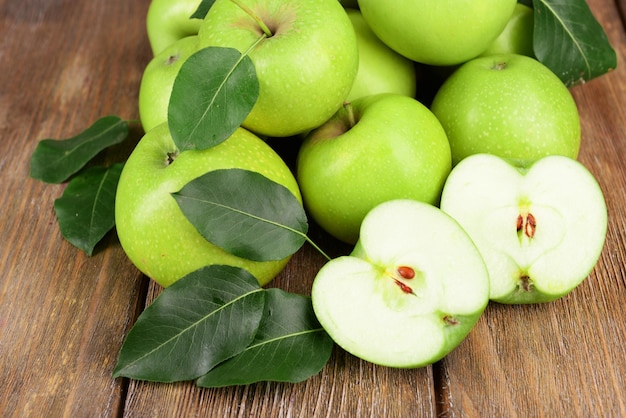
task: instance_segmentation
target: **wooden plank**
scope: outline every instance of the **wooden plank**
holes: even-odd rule
[[[566,298],[549,304],[530,306],[511,306],[492,304],[467,341],[443,361],[442,391],[448,405],[444,413],[449,416],[493,416],[524,417],[547,416],[611,417],[626,416],[626,400],[623,389],[626,384],[626,331],[622,319],[625,315],[626,259],[625,237],[626,225],[626,168],[624,160],[626,153],[626,69],[623,65],[626,54],[626,39],[613,2],[588,0],[593,12],[607,30],[612,44],[618,52],[620,65],[614,72],[572,89],[580,111],[582,123],[582,143],[580,159],[598,179],[606,198],[609,214],[607,241],[600,261],[590,277]]]
[[[112,380],[111,374],[124,336],[137,315],[137,301],[145,295],[145,280],[128,261],[113,235],[93,257],[88,257],[62,240],[53,211],[53,200],[61,195],[64,186],[43,184],[29,178],[29,159],[39,139],[73,136],[103,114],[113,113],[135,119],[138,83],[149,52],[141,22],[145,15],[147,2],[53,2],[46,0],[4,1],[0,1],[0,30],[2,37],[0,48],[0,129],[4,149],[0,157],[2,204],[0,208],[0,363],[0,416],[114,416],[122,406],[123,381]]]

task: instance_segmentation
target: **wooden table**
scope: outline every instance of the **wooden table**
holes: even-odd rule
[[[161,290],[138,272],[126,257],[114,233],[109,235],[91,258],[62,240],[53,210],[53,200],[61,195],[64,185],[47,185],[29,178],[29,159],[40,138],[64,138],[74,135],[101,116],[112,113],[127,119],[137,118],[138,87],[143,69],[151,56],[143,24],[149,0],[70,1],[54,0],[0,0],[0,137],[4,145],[0,154],[0,374],[0,416],[96,417],[279,416],[283,417],[342,416],[416,416],[626,417],[626,139],[626,32],[624,28],[626,0],[588,0],[591,8],[607,32],[619,58],[618,70],[572,90],[581,112],[583,137],[580,159],[596,176],[605,194],[609,212],[608,236],[602,257],[590,277],[567,298],[548,304],[529,306],[490,305],[468,339],[448,357],[433,366],[414,370],[397,370],[374,366],[335,349],[329,363],[318,375],[301,384],[266,383],[215,390],[199,390],[191,384],[151,384],[110,377],[123,339],[142,309]],[[315,272],[325,260],[305,246],[273,284],[293,292],[308,293]],[[112,158],[130,150],[119,147],[104,158]],[[346,249],[333,245],[336,254]]]

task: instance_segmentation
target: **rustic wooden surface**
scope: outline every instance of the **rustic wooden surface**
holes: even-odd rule
[[[140,311],[161,290],[132,267],[112,233],[90,258],[62,240],[53,211],[53,200],[62,194],[63,185],[47,185],[29,178],[29,158],[39,139],[67,137],[77,133],[102,115],[115,114],[127,119],[137,118],[137,93],[141,74],[150,57],[144,23],[148,1],[0,0],[0,136],[4,145],[0,157],[0,238],[0,416],[136,417],[237,416],[307,417],[316,416],[415,416],[626,417],[626,213],[626,33],[624,29],[625,0],[588,0],[618,53],[618,70],[572,90],[581,111],[583,138],[580,160],[595,174],[605,194],[609,212],[609,228],[602,258],[589,278],[569,296],[554,303],[532,306],[490,305],[469,338],[440,363],[418,370],[395,370],[369,365],[337,349],[321,374],[297,385],[267,383],[215,390],[200,390],[189,384],[153,384],[110,378],[121,344]],[[294,292],[308,293],[313,276],[324,260],[306,246],[273,284]],[[102,157],[113,161],[130,149],[119,148]],[[345,248],[327,241],[333,252],[340,254]],[[315,239],[327,239],[314,229]]]

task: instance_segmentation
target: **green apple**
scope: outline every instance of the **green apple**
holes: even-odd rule
[[[562,155],[576,159],[580,148],[581,130],[577,106],[569,90],[553,72],[535,59],[523,55],[507,54],[476,58],[464,64],[453,73],[438,90],[431,105],[431,109],[441,122],[450,142],[453,164],[470,155],[478,153],[488,153],[515,160],[535,160],[548,155]]]
[[[154,57],[150,61],[144,70],[140,84],[138,106],[141,123],[145,132],[167,121],[169,102],[174,82],[179,71],[185,61],[197,51],[197,35],[185,37],[175,41]]]
[[[306,136],[300,148],[297,159],[297,179],[310,217],[331,235],[348,243],[357,242],[361,221],[371,209],[384,201],[401,198],[413,199],[433,204],[438,203],[443,185],[451,167],[450,149],[445,133],[439,122],[429,109],[413,98],[389,93],[382,93],[377,95],[362,97],[344,106],[326,123]]]
[[[283,160],[264,142],[250,132],[240,128],[224,142],[210,149],[179,152],[172,139],[166,122],[147,132],[130,155],[123,169],[117,188],[115,214],[117,231],[121,245],[132,262],[144,273],[165,288],[187,274],[207,265],[222,264],[244,268],[254,275],[262,285],[266,284],[284,268],[289,259],[265,262],[256,262],[239,258],[224,251],[205,240],[183,214],[171,193],[177,192],[193,179],[213,170],[228,168],[239,168],[257,172],[287,188],[301,201],[301,196],[295,179]]]
[[[527,166],[515,166],[499,157],[488,154],[478,154],[466,158],[453,169],[443,190],[441,209],[453,217],[464,227],[479,249],[488,268],[491,282],[490,299],[503,303],[531,303],[552,301],[569,293],[589,275],[599,258],[604,244],[607,227],[607,210],[602,191],[592,174],[578,161],[564,156],[547,156]]]
[[[197,10],[202,0],[152,0],[149,5],[146,17],[146,27],[148,38],[152,51],[155,56],[162,52],[165,48],[179,39],[194,35],[197,35],[202,19],[191,19],[192,14]]]
[[[517,3],[513,14],[505,28],[495,41],[480,55],[485,56],[499,54],[508,54],[512,53],[534,57],[533,42],[534,22],[533,9],[521,3]]]
[[[254,65],[260,87],[259,98],[242,126],[260,135],[275,137],[293,136],[311,130],[328,120],[344,102],[351,88],[358,69],[358,51],[356,37],[351,23],[344,9],[337,0],[294,0],[289,2],[272,0],[216,0],[206,17],[199,31],[200,47],[214,46],[234,48],[245,54],[264,34],[263,25],[271,33],[248,53]]]
[[[434,0],[359,0],[360,10],[373,31],[382,41],[401,54],[414,61],[432,65],[453,65],[462,63],[479,55],[495,40],[505,27],[514,11],[516,0],[484,0],[480,1]]]
[[[345,9],[352,23],[356,34],[359,54],[359,65],[357,75],[351,90],[346,100],[350,101],[363,96],[381,93],[395,93],[413,97],[416,93],[416,70],[413,62],[391,49],[379,39],[371,30],[360,12],[354,9]]]
[[[392,200],[377,206],[363,220],[358,244],[351,255],[333,259],[323,266],[314,279],[311,295],[314,311],[320,323],[337,344],[357,357],[379,365],[402,368],[419,367],[434,363],[449,353],[463,341],[480,317],[488,303],[489,291],[489,279],[487,269],[475,245],[459,224],[441,210],[428,204],[410,200]]]

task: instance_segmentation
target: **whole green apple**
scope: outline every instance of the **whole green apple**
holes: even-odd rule
[[[476,58],[462,65],[446,80],[437,92],[430,107],[441,122],[450,142],[453,164],[472,154],[489,153],[513,160],[532,161],[548,155],[562,155],[576,159],[580,147],[581,131],[578,109],[570,92],[555,74],[537,60],[523,55],[507,54]]]
[[[144,70],[140,84],[138,106],[141,123],[145,132],[167,121],[169,102],[174,82],[179,71],[186,59],[197,51],[197,35],[176,40],[157,55],[153,57]]]
[[[487,269],[476,246],[460,225],[441,210],[425,203],[408,200],[393,200],[378,205],[363,220],[359,240],[352,254],[334,259],[323,266],[314,279],[311,295],[314,311],[320,323],[337,344],[357,357],[379,365],[402,368],[419,367],[434,363],[449,353],[463,341],[480,317],[488,303],[489,293],[489,278]]]
[[[395,93],[413,97],[416,93],[416,70],[413,62],[391,49],[378,38],[371,30],[360,12],[354,9],[345,9],[352,23],[356,34],[359,54],[359,64],[358,71],[351,90],[346,100],[350,101],[363,96],[381,93]]]
[[[309,214],[322,228],[335,237],[350,244],[357,241],[362,220],[371,209],[384,201],[401,198],[413,199],[433,204],[438,203],[443,185],[451,167],[450,149],[445,133],[436,117],[423,105],[415,99],[397,94],[385,93],[363,97],[343,107],[326,123],[309,134],[302,143],[297,159],[297,179]]]
[[[179,39],[194,35],[197,35],[202,19],[191,19],[192,14],[197,10],[202,0],[152,0],[149,5],[146,17],[146,27],[148,38],[152,51],[155,56],[162,52],[165,48]]]
[[[355,32],[344,9],[337,0],[294,0],[289,2],[272,0],[216,0],[206,16],[198,34],[201,48],[211,46],[232,47],[245,54],[263,36],[267,37],[247,53],[254,64],[260,87],[258,100],[242,126],[260,135],[275,137],[286,137],[306,132],[322,124],[334,114],[347,97],[357,72],[358,62],[358,51]]]
[[[599,259],[605,240],[607,225],[607,210],[602,191],[592,174],[579,161],[563,156],[548,156],[528,165],[518,166],[491,154],[477,154],[466,158],[453,169],[444,188],[441,201],[441,209],[457,220],[468,233],[480,251],[489,271],[491,287],[490,299],[503,303],[535,303],[552,301],[569,293],[588,276]]]
[[[505,27],[514,10],[516,0],[484,0],[480,1],[434,0],[359,0],[360,10],[371,28],[382,41],[401,54],[414,61],[432,65],[453,65],[462,63],[479,55],[495,40]]]
[[[521,3],[517,3],[513,14],[502,33],[496,39],[480,56],[500,54],[516,54],[534,57],[533,42],[534,22],[533,9]]]
[[[187,274],[207,265],[222,264],[244,268],[254,275],[262,285],[266,284],[284,268],[289,258],[280,261],[256,262],[233,256],[205,240],[184,215],[171,193],[177,192],[190,181],[210,171],[227,168],[239,168],[257,172],[287,188],[301,201],[301,196],[295,179],[283,160],[264,141],[241,127],[224,142],[208,150],[190,150],[179,153],[171,137],[168,125],[164,123],[147,132],[130,155],[123,169],[117,188],[115,214],[117,231],[121,245],[132,262],[145,274],[161,285],[166,287]]]

